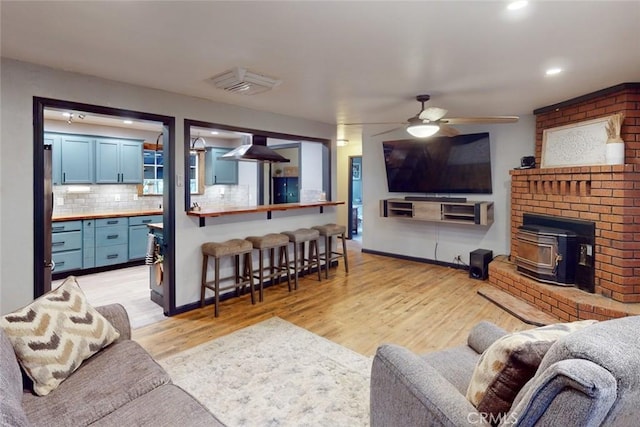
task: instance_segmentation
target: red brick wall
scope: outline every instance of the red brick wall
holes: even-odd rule
[[[526,212],[561,216],[592,221],[596,223],[595,272],[596,292],[620,302],[640,302],[640,85],[620,85],[619,90],[603,91],[602,95],[588,96],[544,109],[536,113],[536,162],[540,165],[543,130],[623,112],[626,116],[622,129],[622,137],[626,144],[625,155],[625,165],[605,166],[592,166],[519,170],[512,171],[511,218],[511,255],[518,256],[518,246],[514,236],[522,221],[522,214]]]
[[[605,90],[602,95],[592,97],[588,96],[582,97],[587,99],[580,101],[579,99],[574,102],[561,103],[556,107],[551,106],[543,112],[536,113],[536,145],[535,150],[536,164],[541,164],[543,130],[607,116],[621,112],[625,113],[625,119],[621,131],[621,136],[625,143],[625,163],[640,164],[640,88],[635,85],[622,86],[620,89],[611,93]]]

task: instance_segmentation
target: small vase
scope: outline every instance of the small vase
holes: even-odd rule
[[[606,163],[610,165],[615,165],[624,164],[625,146],[624,142],[621,139],[616,142],[606,142]]]

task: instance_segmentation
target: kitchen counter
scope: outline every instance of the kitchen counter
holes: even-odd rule
[[[161,209],[154,209],[152,210],[121,211],[114,211],[98,213],[88,213],[70,214],[54,215],[51,221],[59,221],[82,220],[91,219],[110,218],[129,217],[153,215],[160,215],[163,213]]]
[[[271,219],[271,212],[318,207],[322,214],[324,206],[335,206],[344,204],[344,201],[318,201],[314,202],[308,202],[290,203],[266,205],[261,205],[237,207],[220,207],[198,210],[187,211],[187,215],[199,218],[199,224],[202,228],[205,224],[205,218],[210,217],[217,217],[240,214],[257,213],[267,213],[267,219]]]
[[[163,223],[150,223],[152,224],[147,224],[147,227],[152,230],[156,230],[163,231]]]

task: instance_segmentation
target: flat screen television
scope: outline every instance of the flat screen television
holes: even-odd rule
[[[383,146],[387,180],[389,192],[414,193],[451,193],[492,194],[492,184],[489,133],[477,133],[447,137],[435,137],[424,140],[400,140],[383,142]]]

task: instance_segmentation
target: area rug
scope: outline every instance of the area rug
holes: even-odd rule
[[[372,359],[359,354],[279,318],[275,317],[159,361],[175,383],[188,391],[228,426],[342,426],[349,427],[369,425],[369,384]]]

